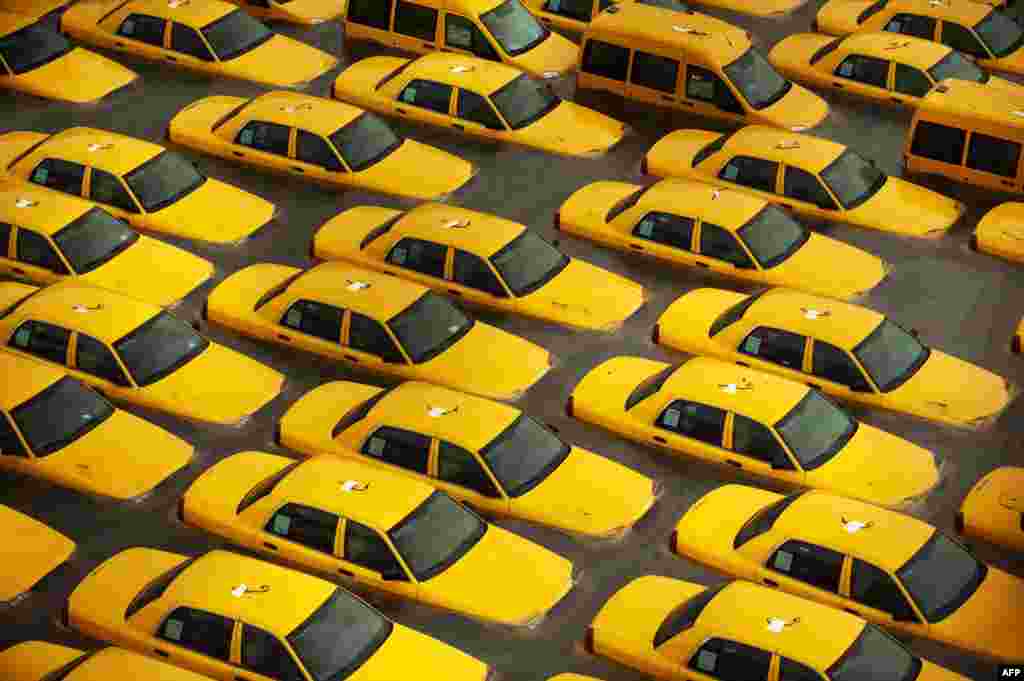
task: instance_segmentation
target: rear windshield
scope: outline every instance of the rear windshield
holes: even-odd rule
[[[605,222],[610,222],[624,212],[637,204],[638,202],[654,185],[653,184],[641,188],[630,194],[612,206],[606,215]]]
[[[814,64],[821,60],[824,57],[837,49],[842,43],[845,38],[837,38],[827,43],[818,49],[811,57],[809,61],[810,64]]]
[[[286,638],[314,681],[342,681],[362,666],[385,641],[393,629],[393,623],[361,600],[339,587],[308,619]]]
[[[668,379],[681,365],[669,365],[651,376],[643,380],[632,392],[627,399],[624,407],[627,411],[652,395],[659,391],[664,384]]]
[[[707,605],[728,583],[708,588],[679,605],[676,609],[672,611],[659,627],[653,641],[654,648],[659,646],[692,626],[703,610]]]
[[[798,499],[805,493],[798,492],[781,499],[753,514],[736,535],[733,544],[733,548],[738,548],[754,538],[770,530],[779,517]]]
[[[722,135],[698,151],[694,156],[691,162],[691,167],[695,167],[712,155],[722,149],[727,142],[736,132],[722,134]]]
[[[740,320],[746,312],[764,293],[764,291],[751,295],[729,308],[718,317],[712,324],[709,329],[709,337],[713,337],[732,324]]]

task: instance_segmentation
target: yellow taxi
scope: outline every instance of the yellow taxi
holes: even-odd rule
[[[1024,31],[1001,7],[999,1],[957,0],[829,0],[819,9],[812,30],[840,36],[852,33],[884,31],[912,36],[945,44],[975,59],[980,67],[1024,75]]]
[[[91,51],[71,45],[65,38],[33,17],[9,12],[5,6],[0,5],[0,86],[45,98],[84,103],[96,101],[133,82],[138,78],[137,74],[124,66]]]
[[[1024,203],[1016,202],[1006,202],[991,209],[980,219],[970,240],[970,245],[973,250],[984,252],[1014,262],[1024,264]]]
[[[498,399],[515,400],[549,371],[553,358],[545,348],[470,317],[449,300],[416,283],[342,263],[325,263],[308,270],[267,263],[248,266],[230,275],[212,291],[203,309],[204,318],[252,337],[328,357],[362,369],[399,378],[423,380]]]
[[[4,505],[0,505],[0,522],[10,534],[11,540],[4,543],[6,548],[0,549],[0,562],[3,566],[0,582],[0,603],[11,605],[25,598],[30,591],[39,587],[40,583],[68,560],[76,549],[75,542],[31,517]],[[0,656],[0,674],[5,670]]]
[[[1024,467],[999,467],[984,476],[969,490],[955,517],[955,529],[962,535],[992,543],[1019,552],[1024,552],[1024,495],[1021,491],[1024,486]]]
[[[491,675],[486,664],[451,646],[392,621],[349,592],[325,580],[245,556],[219,550],[192,557],[137,546],[117,553],[89,573],[70,594],[62,614],[64,624],[96,639],[108,641],[220,681],[294,681],[343,678],[352,681],[390,681],[410,675],[410,664],[423,669],[442,669],[452,681],[483,681]]]
[[[0,135],[0,173],[16,180],[92,201],[138,229],[216,243],[234,243],[242,241],[273,219],[276,211],[272,203],[235,187],[206,176],[189,160],[156,144],[100,129],[74,127],[52,134],[27,131],[15,131]]]
[[[127,224],[88,202],[26,184],[0,185],[0,274],[42,285],[73,277],[85,283],[115,290],[161,306],[171,306],[210,278],[215,270],[212,263],[189,252],[166,243],[137,233]]]
[[[195,451],[192,445],[151,423],[115,407],[87,385],[55,368],[12,353],[4,352],[0,354],[0,372],[5,378],[0,392],[0,468],[47,480],[61,486],[117,499],[138,499],[188,465]]]
[[[765,126],[748,126],[730,134],[692,129],[677,130],[666,135],[649,150],[642,163],[643,171],[657,176],[687,178],[734,187],[791,209],[801,215],[914,237],[940,238],[967,212],[964,204],[925,188],[887,174],[849,147],[821,137],[787,132]]]
[[[691,5],[681,0],[522,0],[524,6],[543,24],[564,32],[582,34],[586,29],[590,21],[601,12],[618,3],[633,2],[659,7],[685,13],[693,12]]]
[[[518,223],[497,216],[438,203],[424,203],[406,212],[379,207],[363,206],[352,208],[327,221],[313,236],[313,257],[329,260],[340,260],[410,279],[472,304],[585,329],[614,332],[647,301],[645,289],[635,282],[563,253],[535,232]]]
[[[444,198],[467,183],[477,172],[472,164],[445,151],[396,135],[385,122],[370,113],[344,103],[287,91],[274,91],[249,99],[225,96],[213,96],[199,99],[178,112],[169,123],[168,136],[175,143],[217,156],[336,187],[371,190],[419,199]]]
[[[605,181],[595,182],[576,191],[559,207],[554,220],[557,229],[622,251],[642,254],[672,264],[702,268],[733,279],[774,286],[784,286],[841,299],[862,295],[880,283],[888,274],[889,266],[877,257],[852,246],[811,231],[773,204],[740,191],[689,180],[666,179],[647,186]],[[841,261],[842,269],[832,266]]]
[[[204,338],[188,324],[156,306],[108,290],[86,285],[71,279],[41,289],[17,283],[0,283],[0,340],[4,350],[57,365],[111,398],[192,419],[229,425],[237,425],[280,393],[284,375],[242,354]]]
[[[243,8],[248,13],[257,18],[268,21],[279,21],[302,25],[316,25],[336,18],[344,11],[344,5],[332,0],[227,0]]]
[[[916,656],[894,638],[859,617],[756,584],[736,580],[712,587],[666,577],[649,575],[631,581],[613,595],[596,616],[588,630],[585,646],[592,652],[634,668],[663,681],[704,681],[708,679],[756,679],[862,681],[866,673],[876,678],[924,681],[967,681],[966,678]]]
[[[235,5],[218,0],[96,0],[75,4],[62,14],[60,24],[62,32],[86,43],[212,75],[243,79],[274,86],[304,86],[336,66],[338,61],[335,57],[301,42],[272,32],[264,25]]]
[[[153,681],[207,681],[202,677],[189,671],[117,647],[109,647],[87,652],[61,645],[39,641],[26,641],[11,646],[0,652],[0,677],[7,681],[48,681],[56,678],[62,681],[107,681],[114,678],[142,678]]]
[[[924,39],[883,32],[866,32],[839,38],[818,33],[799,33],[788,36],[774,46],[768,56],[769,60],[783,75],[810,86],[849,93],[881,103],[914,106],[938,83],[949,78],[985,84],[994,97],[1021,96],[1024,92],[1015,83],[989,74],[977,66],[973,59],[947,46]]]
[[[675,366],[638,357],[620,356],[609,359],[588,372],[573,389],[566,408],[571,416],[608,429],[629,439],[675,453],[693,456],[793,485],[825,489],[889,507],[906,508],[922,500],[940,482],[940,457],[903,439],[860,422],[817,391],[801,384],[708,357],[695,357]]]
[[[1024,580],[980,563],[965,547],[920,519],[818,490],[786,496],[743,485],[724,485],[704,495],[687,510],[677,524],[671,545],[679,553],[732,575],[840,607],[893,630],[946,643],[978,655],[1007,662],[1020,662],[1024,653],[1024,640],[1018,635],[1024,625]]]
[[[646,476],[587,450],[565,443],[551,428],[507,405],[418,382],[407,382],[390,389],[349,382],[331,382],[315,388],[292,405],[277,426],[275,441],[310,457],[322,454],[352,457],[429,482],[486,514],[523,519],[553,527],[566,533],[601,539],[619,539],[652,508],[660,494],[660,485]]]
[[[324,456],[297,462],[289,458],[260,452],[241,452],[219,462],[200,476],[182,498],[179,511],[183,521],[220,535],[245,548],[330,575],[342,575],[364,585],[485,620],[511,625],[536,626],[553,606],[569,593],[575,582],[573,564],[561,556],[501,528],[491,525],[442,491],[430,485],[353,459]]]
[[[333,83],[332,95],[336,98],[382,114],[445,128],[476,137],[530,147],[557,154],[598,158],[619,142],[627,132],[626,126],[613,118],[561,98],[550,88],[516,68],[468,56],[436,52],[412,60],[393,57],[373,57],[361,60],[346,68]]]
[[[849,402],[905,413],[927,420],[977,431],[991,426],[1020,391],[1015,385],[998,375],[923,344],[914,330],[907,330],[872,309],[783,289],[774,289],[751,295],[711,288],[699,288],[681,296],[666,309],[654,328],[655,341],[672,348],[696,354],[706,354],[798,381]]]

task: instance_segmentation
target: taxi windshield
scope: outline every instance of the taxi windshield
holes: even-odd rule
[[[858,637],[851,646],[827,672],[827,676],[834,681],[913,681],[918,675],[922,666],[920,659],[911,654],[905,647],[888,634],[871,624],[866,624]]]
[[[495,8],[479,16],[481,20],[492,36],[508,55],[515,56],[527,51],[546,39],[550,34],[522,4],[519,0],[507,0]]]
[[[723,69],[726,76],[752,108],[756,110],[765,108],[781,99],[792,87],[792,83],[779,74],[767,59],[754,48],[749,48],[745,54],[728,65]]]
[[[81,437],[114,414],[114,408],[97,393],[71,377],[64,377],[41,392],[12,410],[10,414],[34,455],[39,458],[60,450]]]
[[[420,582],[426,581],[450,567],[477,544],[487,530],[486,523],[443,492],[435,491],[429,498],[388,533],[398,552]]]
[[[96,269],[138,241],[139,235],[127,224],[99,208],[93,208],[54,234],[53,239],[60,250],[71,264],[76,274],[81,275]]]
[[[774,205],[769,204],[745,224],[737,230],[738,235],[751,251],[755,258],[764,269],[769,269],[785,261],[797,251],[810,237],[809,230],[787,213]]]
[[[987,574],[987,567],[975,558],[961,545],[937,530],[933,535],[904,566],[899,569],[896,573],[928,622],[933,623],[940,621],[959,609],[976,591]]]
[[[908,331],[886,319],[854,349],[853,353],[868,372],[881,392],[887,392],[896,388],[910,378],[925,362],[930,354],[930,350]]]
[[[338,588],[309,618],[286,638],[313,681],[342,681],[361,667],[380,647],[390,635],[394,625],[382,615],[354,595]]]
[[[994,9],[974,27],[974,31],[996,58],[1004,57],[1016,51],[1024,42],[1024,31],[1016,22],[1003,12]]]
[[[844,410],[817,391],[810,390],[791,411],[778,422],[775,427],[784,441],[797,458],[804,470],[812,470],[821,466],[835,456],[852,437],[858,428],[858,423]]]
[[[155,212],[172,204],[183,198],[200,187],[207,180],[187,159],[175,153],[165,150],[159,154],[123,176],[127,184],[147,212]]]
[[[981,69],[972,61],[968,59],[961,53],[954,50],[940,60],[927,71],[936,82],[951,78],[979,83],[986,83],[990,78],[989,74]]]
[[[491,95],[492,101],[512,129],[521,129],[548,114],[561,104],[562,100],[545,85],[534,80],[523,74],[505,85]]]
[[[821,177],[836,196],[846,210],[851,210],[864,203],[878,192],[888,179],[886,174],[852,150],[847,149],[821,172]]]
[[[331,135],[330,140],[352,171],[357,172],[378,162],[401,146],[402,141],[383,120],[370,113],[363,113]]]
[[[570,447],[562,441],[550,430],[523,413],[479,453],[510,497],[519,497],[535,487],[550,475],[569,455]]]
[[[516,296],[524,296],[540,288],[568,266],[570,258],[537,234],[526,229],[522,234],[514,239],[489,258],[505,282]]]
[[[32,24],[0,38],[0,54],[14,75],[21,74],[49,63],[70,52],[74,48],[62,35],[39,24]]]
[[[218,58],[222,61],[226,61],[242,55],[254,49],[271,39],[274,34],[264,25],[242,10],[238,9],[214,21],[201,29],[201,32]]]
[[[470,331],[474,324],[473,320],[447,299],[432,292],[427,292],[410,306],[388,321],[388,325],[414,364],[423,363],[435,357],[453,345]]]
[[[211,344],[189,325],[165,312],[161,312],[113,344],[114,348],[140,388],[157,381],[181,367],[204,351]]]

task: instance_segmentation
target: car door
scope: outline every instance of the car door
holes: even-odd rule
[[[703,642],[690,659],[684,663],[688,675],[701,681],[769,681],[771,674],[772,653],[737,641],[723,638],[713,637]]]
[[[864,618],[891,628],[898,629],[917,634],[925,634],[927,629],[916,610],[893,576],[875,565],[857,558],[851,558],[851,568],[849,584],[846,593],[851,602],[845,608]]]
[[[485,35],[475,23],[466,17],[446,11],[444,17],[444,43],[441,51],[459,53],[472,55],[485,60],[501,62],[501,56],[491,42],[489,37]]]
[[[293,560],[297,559],[302,563],[324,572],[338,574],[337,541],[340,520],[338,515],[298,503],[287,502],[278,505],[269,515],[263,525],[264,536],[261,551]]]
[[[698,115],[738,122],[745,120],[746,112],[733,90],[722,78],[709,68],[694,64],[686,64],[685,80],[681,97],[679,103],[684,110],[691,110]]]
[[[354,40],[367,40],[387,46],[394,46],[396,40],[390,30],[394,0],[348,0],[346,11],[343,24],[346,38]]]
[[[393,110],[396,114],[409,119],[434,125],[447,126],[451,124],[451,107],[453,95],[453,87],[447,84],[425,79],[413,79],[401,91],[393,104]]]
[[[393,38],[395,47],[413,52],[420,52],[433,51],[437,49],[437,38],[439,18],[439,10],[406,0],[397,0],[394,11]]]
[[[875,390],[859,365],[847,351],[820,340],[812,339],[810,375],[814,378],[805,379],[806,383],[811,387],[843,399],[860,402],[873,400]]]
[[[371,370],[391,372],[393,373],[408,363],[395,340],[381,323],[369,317],[350,310],[347,314],[346,335],[344,343],[344,359],[357,365]]]
[[[639,101],[674,108],[679,106],[679,81],[682,70],[680,61],[668,54],[657,54],[651,51],[635,49],[632,55],[632,63],[626,88],[626,97]]]
[[[201,674],[226,681],[236,681],[237,670],[231,663],[231,652],[236,622],[223,616],[193,607],[176,607],[160,624],[156,633],[156,653],[176,665],[188,668]]]
[[[387,263],[398,269],[395,273],[435,289],[445,286],[449,246],[426,240],[406,237],[398,241],[391,249],[385,258]]]
[[[474,453],[456,444],[439,439],[435,468],[433,472],[435,485],[476,509],[485,512],[505,514],[509,511],[510,501],[505,497],[491,472],[485,467]]]
[[[33,282],[44,285],[58,281],[73,273],[70,269],[51,241],[45,236],[35,231],[20,227],[15,230],[15,260],[10,269],[11,273]]]
[[[1024,188],[1021,181],[1021,143],[1002,136],[991,135],[974,130],[969,133],[963,176],[966,182],[998,191],[1011,192],[1021,192]]]
[[[84,183],[85,167],[81,164],[51,157],[44,159],[33,168],[28,179],[31,183],[78,197],[82,197]]]
[[[764,424],[738,413],[731,413],[726,425],[728,447],[745,468],[759,474],[782,479],[794,484],[802,484],[805,477],[803,471],[797,468],[783,444],[772,430]]]
[[[416,597],[417,585],[410,577],[405,568],[395,555],[393,549],[376,530],[347,517],[344,523],[344,533],[342,554],[346,563],[338,572],[379,588],[384,587],[411,597]]]
[[[778,178],[781,165],[777,162],[744,155],[736,155],[723,165],[718,175],[719,179],[728,182],[741,189],[758,195],[770,201],[777,201]]]
[[[904,157],[904,168],[913,172],[939,174],[959,181],[964,176],[963,165],[967,144],[967,132],[963,129],[923,120],[919,120],[910,132],[911,137],[909,146],[910,154]]]
[[[757,326],[743,339],[736,351],[742,356],[735,360],[737,364],[783,375],[793,380],[804,382],[806,377],[803,371],[807,340],[805,336],[769,326]]]
[[[295,169],[291,168],[290,155],[292,129],[285,125],[255,120],[250,120],[238,133],[235,140],[236,147],[230,151],[232,156],[262,166],[295,174]]]
[[[883,31],[908,35],[931,41],[937,41],[938,21],[932,17],[910,13],[897,13],[888,20],[883,27]]]
[[[734,234],[722,227],[706,221],[701,221],[699,228],[699,252],[702,257],[702,264],[717,273],[730,277],[748,277],[758,271],[753,259]]]
[[[289,168],[292,174],[308,176],[319,181],[329,182],[335,179],[339,173],[345,173],[345,168],[334,148],[326,139],[309,131],[297,128],[296,132],[294,158]]]
[[[730,456],[724,448],[724,440],[726,412],[715,407],[694,401],[677,399],[666,405],[656,419],[654,433],[652,437],[653,442],[676,452],[681,451],[694,456],[717,462],[726,462],[741,469],[742,463]]]
[[[194,28],[175,21],[171,27],[170,42],[170,50],[165,57],[170,61],[201,70],[209,70],[209,65],[216,61],[205,39]]]
[[[782,175],[783,183],[778,202],[796,212],[822,216],[827,216],[838,210],[839,205],[830,191],[817,176],[801,168],[785,164]]]
[[[167,20],[162,18],[143,14],[133,13],[125,17],[118,26],[111,42],[107,46],[117,50],[133,53],[154,60],[160,60],[169,54],[164,47],[168,24]]]
[[[577,87],[607,91],[622,96],[626,95],[626,84],[630,61],[630,52],[628,48],[592,38],[588,38],[583,46],[579,72],[577,76]]]
[[[836,66],[832,83],[834,87],[852,92],[859,95],[877,100],[885,100],[889,95],[889,75],[891,68],[891,61],[860,54],[849,54]]]
[[[250,672],[279,681],[306,681],[294,656],[284,644],[274,635],[264,630],[242,622],[239,658],[241,666]]]
[[[29,355],[66,369],[71,335],[69,330],[59,326],[35,320],[26,320],[17,327],[8,340],[7,344],[12,350]],[[95,385],[95,380],[89,382]]]
[[[477,93],[459,88],[456,94],[455,120],[450,125],[457,130],[485,138],[503,137],[507,129],[504,123],[488,99]]]
[[[286,310],[280,321],[281,328],[277,329],[275,337],[278,342],[322,355],[338,358],[342,353],[341,347],[343,310],[331,305],[305,299],[298,299]]]
[[[488,307],[515,307],[514,300],[510,300],[510,294],[490,264],[481,257],[460,249],[454,249],[451,277],[445,290],[450,294],[472,303]]]
[[[774,550],[765,565],[761,570],[761,582],[766,585],[781,588],[787,591],[841,608],[846,606],[845,599],[840,594],[845,558],[843,554],[818,545],[790,538]]]
[[[93,385],[98,390],[111,397],[127,398],[133,386],[124,367],[109,347],[100,341],[86,334],[76,332],[70,372],[82,380]]]

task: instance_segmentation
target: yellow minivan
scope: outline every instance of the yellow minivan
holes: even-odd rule
[[[758,123],[798,131],[810,129],[822,123],[829,114],[829,105],[819,96],[781,76],[761,53],[752,46],[749,33],[716,18],[695,13],[682,13],[653,6],[631,2],[612,5],[592,20],[584,36],[576,87],[608,91],[635,100],[738,123]]]
[[[363,40],[419,54],[439,50],[470,55],[489,60],[511,64],[538,78],[552,79],[569,73],[577,63],[578,45],[543,26],[519,0],[348,0],[343,22],[346,39]]]
[[[1005,192],[1024,192],[1024,169],[1021,165],[1021,152],[1024,141],[1024,98],[1008,96],[993,97],[991,89],[982,84],[956,80],[945,80],[933,88],[921,101],[908,130],[904,150],[904,172],[941,175],[957,181]]]

